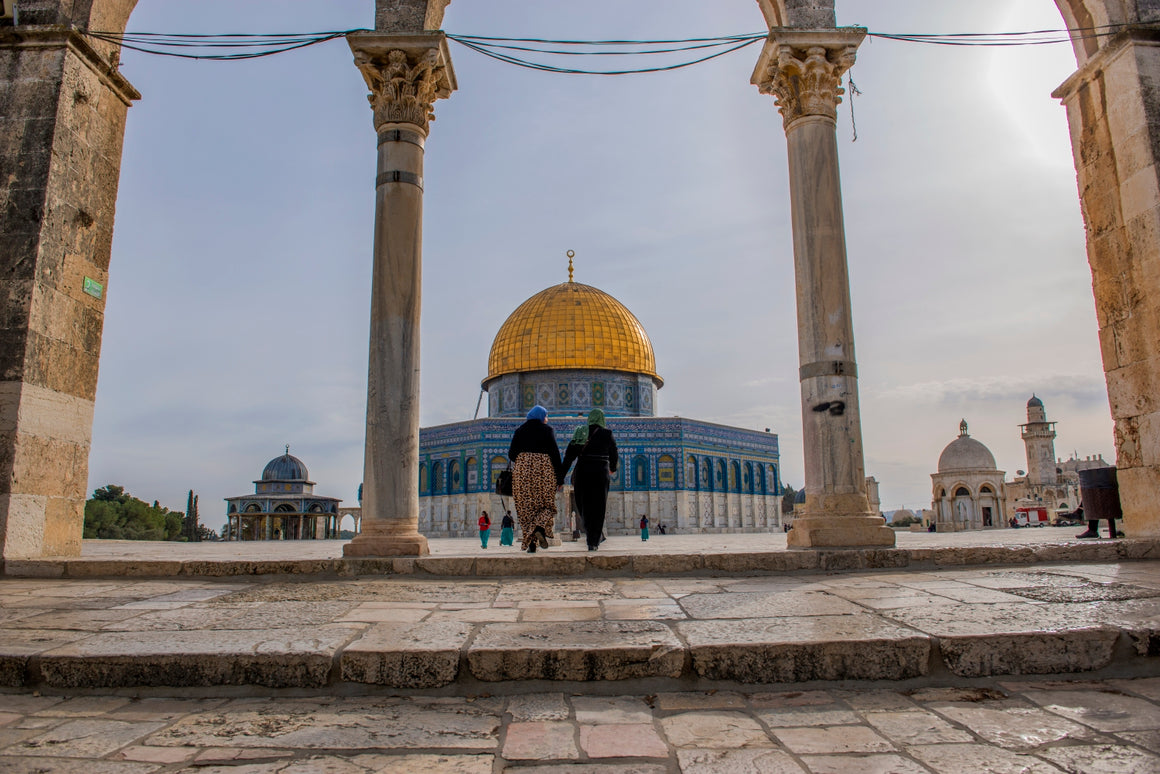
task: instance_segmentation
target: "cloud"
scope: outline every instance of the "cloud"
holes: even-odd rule
[[[1029,373],[1010,376],[991,376],[919,382],[898,386],[877,392],[874,397],[880,400],[897,400],[925,405],[956,406],[979,401],[1009,402],[1028,398],[1033,394],[1041,394],[1049,389],[1053,398],[1068,400],[1079,405],[1094,405],[1107,400],[1106,386],[1102,378],[1089,374],[1044,374],[1031,369]]]

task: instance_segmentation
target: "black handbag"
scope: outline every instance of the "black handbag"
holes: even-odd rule
[[[509,468],[504,470],[500,471],[495,481],[495,493],[503,497],[512,497],[512,470]]]

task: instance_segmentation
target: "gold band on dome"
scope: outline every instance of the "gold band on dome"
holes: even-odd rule
[[[617,371],[650,376],[659,382],[652,343],[640,321],[619,301],[599,289],[570,280],[537,293],[518,307],[502,325],[494,340],[489,357],[488,380],[508,374],[534,371],[584,369]]]

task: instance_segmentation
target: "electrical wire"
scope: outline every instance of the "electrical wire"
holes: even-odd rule
[[[766,32],[695,38],[644,40],[569,40],[538,38],[518,38],[447,34],[447,39],[477,53],[514,66],[550,73],[611,76],[671,71],[696,65],[745,48],[768,37]],[[184,34],[84,32],[89,37],[146,54],[197,60],[235,61],[271,56],[342,38],[359,29],[308,33],[274,34]],[[866,33],[871,38],[926,45],[999,47],[1060,44],[1086,39],[1113,36],[1128,27],[1160,29],[1156,24],[1129,25],[1112,24],[1067,30],[1040,30],[992,33]],[[552,64],[541,59],[556,57],[611,56],[628,57],[669,55],[690,53],[691,58],[664,65],[616,69],[592,69]]]

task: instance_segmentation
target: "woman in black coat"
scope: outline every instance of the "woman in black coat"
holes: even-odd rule
[[[564,478],[560,455],[553,430],[547,423],[547,410],[537,404],[527,415],[527,421],[515,431],[509,449],[509,459],[513,467],[513,497],[521,533],[521,548],[533,554],[538,546],[547,548],[549,538],[553,537],[553,528],[557,510],[555,495]]]
[[[607,428],[604,414],[601,409],[593,409],[588,416],[588,438],[577,458],[576,469],[572,479],[579,511],[585,526],[588,550],[597,550],[603,531],[608,493],[612,474],[618,469],[618,453],[616,443],[611,432]]]

